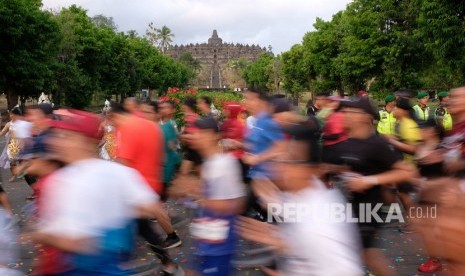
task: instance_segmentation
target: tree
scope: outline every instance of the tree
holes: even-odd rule
[[[162,28],[157,30],[157,36],[159,40],[159,46],[158,44],[159,50],[163,53],[165,53],[166,49],[171,45],[172,41],[172,39],[174,36],[169,28],[165,25],[163,25]]]
[[[150,43],[152,45],[155,47],[158,47],[159,43],[159,38],[158,33],[159,31],[160,30],[155,27],[153,22],[150,22],[146,31],[146,38]]]
[[[288,93],[295,95],[305,90],[308,90],[309,84],[309,69],[305,66],[303,49],[302,45],[297,44],[292,47],[289,51],[283,53],[281,57],[282,64],[283,86],[284,90]]]
[[[179,58],[178,57],[179,62],[192,69],[195,75],[197,74],[197,73],[201,68],[201,62],[196,59],[192,57],[191,53],[187,52],[183,52]]]
[[[114,21],[113,18],[114,17],[107,17],[101,14],[97,15],[96,15],[91,19],[94,24],[99,28],[107,27],[114,31],[118,30],[117,29],[117,26]]]
[[[465,20],[465,7],[462,1],[428,0],[420,0],[421,5],[419,9],[417,34],[427,49],[431,54],[430,65],[426,68],[423,80],[427,83],[428,87],[434,87],[438,89],[445,89],[462,85],[465,81],[465,58],[463,54],[465,50],[465,30],[462,25]]]
[[[267,52],[268,53],[263,53],[259,56],[257,60],[256,60],[244,69],[243,73],[243,77],[245,80],[248,86],[256,86],[264,88],[269,86],[270,79],[269,78],[269,66],[273,59],[273,55]]]
[[[57,26],[51,18],[51,14],[41,10],[41,2],[38,0],[0,0],[0,40],[0,89],[6,92],[9,110],[16,105],[18,96],[25,97],[37,97],[42,91],[48,91],[54,86],[53,79],[53,72],[56,65],[56,59],[58,52],[58,46],[60,38]]]
[[[100,70],[100,62],[105,58],[101,55],[104,50],[104,43],[98,39],[97,34],[98,29],[87,15],[85,10],[74,5],[70,7],[62,9],[54,18],[58,25],[61,34],[63,38],[59,46],[59,63],[55,75],[57,86],[54,92],[54,96],[55,102],[59,104],[63,103],[68,106],[75,108],[83,108],[90,104],[93,94],[99,90]],[[112,32],[111,28],[106,30]]]

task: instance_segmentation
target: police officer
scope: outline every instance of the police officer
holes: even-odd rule
[[[448,112],[447,107],[447,102],[449,98],[449,93],[445,91],[441,91],[443,92],[438,93],[439,104],[435,111],[435,118],[439,126],[442,126],[445,131],[448,131],[452,129],[452,117],[450,113]]]
[[[377,128],[377,132],[382,135],[394,135],[395,133],[395,127],[396,119],[393,114],[392,111],[393,109],[396,105],[396,99],[394,95],[389,95],[385,97],[385,107],[381,110],[379,112],[380,119],[379,120]]]
[[[417,94],[418,104],[414,106],[413,107],[417,121],[427,121],[429,117],[430,109],[427,105],[428,99],[429,99],[429,95],[425,92],[420,92]]]

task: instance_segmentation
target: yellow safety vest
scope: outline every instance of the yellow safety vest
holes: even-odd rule
[[[394,135],[395,133],[395,129],[396,119],[393,114],[392,112],[388,112],[385,110],[380,110],[379,112],[380,118],[377,127],[377,131],[379,134],[388,135]]]
[[[440,105],[436,110],[435,113],[435,118],[437,121],[440,116],[442,121],[442,125],[443,129],[447,131],[451,130],[453,126],[453,122],[451,114],[447,112],[446,108]],[[438,114],[438,112],[440,112],[443,114]]]
[[[418,120],[427,121],[429,117],[430,108],[428,107],[424,110],[418,105],[414,105],[413,108],[415,112],[416,117]]]

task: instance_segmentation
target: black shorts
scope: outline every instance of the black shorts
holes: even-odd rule
[[[0,193],[5,193],[5,191],[1,185],[0,186]]]
[[[193,162],[195,165],[199,165],[202,163],[202,159],[199,153],[195,150],[189,147],[186,147],[185,150],[185,154],[184,156],[185,160]]]
[[[358,225],[359,231],[361,236],[363,249],[374,248],[380,247],[379,246],[379,245],[376,239],[375,239],[382,225],[378,222],[372,222],[370,223],[358,223]]]

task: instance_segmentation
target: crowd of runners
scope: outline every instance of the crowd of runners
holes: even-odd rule
[[[398,273],[384,256],[376,239],[383,224],[397,221],[400,232],[420,234],[430,258],[417,268],[422,272],[436,272],[446,263],[449,275],[465,275],[465,219],[465,181],[465,86],[437,94],[439,105],[432,109],[428,93],[400,90],[386,97],[381,111],[374,107],[367,92],[361,91],[355,97],[343,98],[322,92],[309,102],[305,116],[282,95],[272,95],[257,87],[245,91],[243,102],[227,102],[220,113],[213,105],[210,97],[185,98],[181,105],[183,120],[179,123],[175,117],[177,106],[171,101],[140,102],[134,98],[127,98],[123,104],[108,102],[103,115],[68,109],[54,110],[48,102],[9,111],[10,120],[0,133],[8,141],[0,158],[0,168],[11,170],[10,182],[23,178],[34,192],[30,198],[35,210],[19,233],[7,193],[0,187],[0,275],[22,275],[9,265],[17,261],[17,236],[40,246],[32,275],[125,275],[124,264],[131,259],[137,237],[141,237],[159,260],[162,275],[233,275],[238,240],[243,239],[269,246],[277,263],[261,269],[268,275],[363,275],[368,271],[378,275],[394,275]],[[173,200],[196,211],[189,227],[190,237],[195,245],[187,265],[179,266],[167,250],[184,244],[172,225],[167,200]],[[161,234],[152,228],[157,223],[165,233]]]

